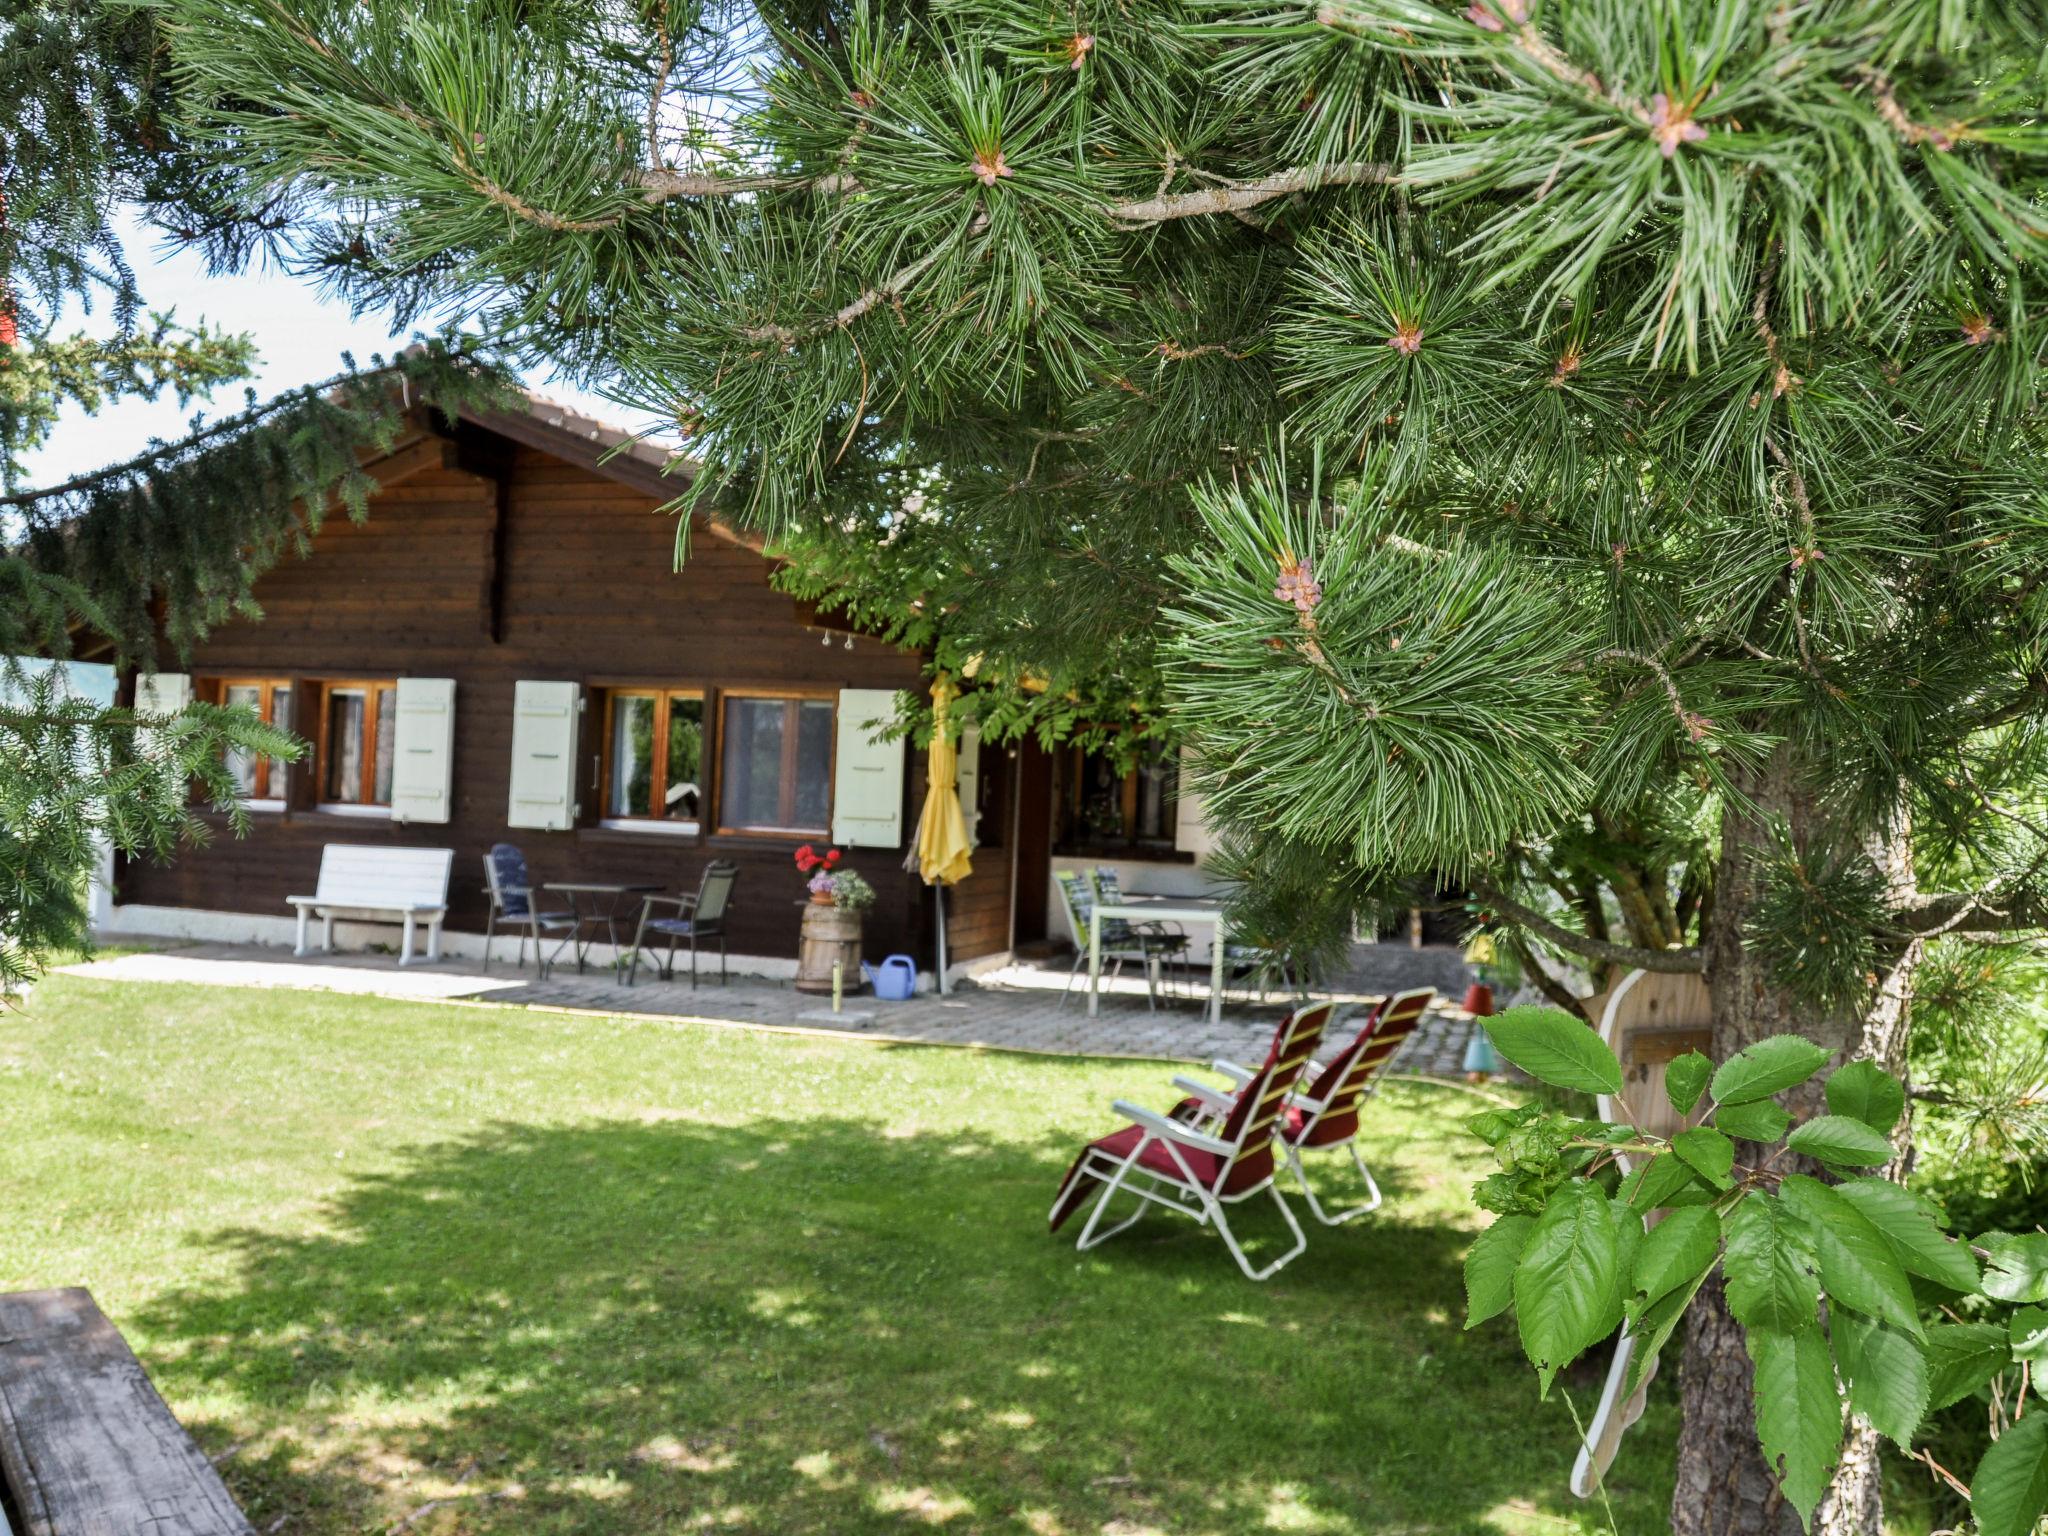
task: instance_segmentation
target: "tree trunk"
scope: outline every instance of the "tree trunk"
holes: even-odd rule
[[[1760,890],[1759,862],[1773,853],[1767,819],[1782,816],[1800,848],[1826,834],[1852,831],[1796,777],[1792,754],[1782,748],[1761,773],[1736,781],[1754,805],[1725,811],[1714,908],[1704,939],[1713,1014],[1713,1055],[1717,1062],[1769,1035],[1800,1032],[1831,1050],[1834,1064],[1866,1057],[1903,1078],[1907,992],[1923,948],[1916,940],[1887,955],[1869,1006],[1828,1015],[1775,988],[1762,962],[1747,952],[1744,931]],[[1672,1517],[1674,1536],[1797,1536],[1800,1526],[1757,1447],[1751,1369],[1741,1330],[1727,1311],[1718,1278],[1702,1290],[1690,1313],[1682,1359],[1682,1425]],[[1850,1434],[1831,1487],[1813,1518],[1812,1536],[1881,1536],[1881,1492],[1876,1435],[1859,1419]],[[1898,900],[1912,892],[1908,826],[1902,810],[1876,825],[1852,828],[1856,837],[1890,879]],[[1822,1109],[1821,1073],[1785,1098],[1797,1121]],[[1742,1143],[1737,1162],[1755,1163],[1770,1150]],[[1897,1135],[1903,1164],[1906,1132],[1903,1125]]]

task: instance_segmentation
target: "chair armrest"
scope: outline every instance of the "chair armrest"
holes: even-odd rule
[[[1217,1138],[1201,1134],[1156,1112],[1120,1099],[1112,1102],[1115,1111],[1158,1137],[1195,1149],[1226,1157],[1236,1149],[1232,1145]]]
[[[1226,1060],[1218,1059],[1210,1063],[1210,1070],[1235,1082],[1241,1086],[1252,1078],[1254,1074],[1252,1070]]]
[[[306,906],[315,905],[322,899],[317,896],[299,895],[290,895],[285,898],[288,905]]]
[[[1181,1089],[1199,1101],[1205,1109],[1219,1115],[1227,1115],[1232,1105],[1231,1099],[1211,1086],[1185,1075],[1175,1075],[1171,1080],[1173,1086]]]
[[[695,894],[676,896],[649,894],[643,897],[643,908],[658,906],[670,906],[686,912],[697,903]]]
[[[1287,1102],[1310,1115],[1322,1113],[1326,1106],[1325,1101],[1314,1099],[1302,1094],[1291,1094]]]

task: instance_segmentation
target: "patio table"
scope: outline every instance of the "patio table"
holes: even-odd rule
[[[1228,930],[1222,902],[1204,898],[1126,896],[1114,903],[1099,903],[1094,907],[1095,919],[1089,926],[1089,989],[1087,1012],[1091,1018],[1097,1015],[1101,960],[1101,931],[1104,918],[1117,918],[1137,922],[1191,922],[1211,924],[1215,930],[1212,948],[1209,1018],[1212,1024],[1220,1021],[1223,989],[1224,951]]]
[[[567,897],[573,923],[568,935],[557,946],[553,956],[559,956],[561,948],[572,943],[578,972],[586,970],[587,953],[595,938],[584,937],[585,928],[600,922],[604,923],[608,942],[615,950],[618,946],[617,921],[622,914],[621,905],[627,898],[659,893],[666,888],[661,884],[586,882],[549,882],[542,885],[543,890]],[[586,897],[592,903],[589,911],[581,904]]]

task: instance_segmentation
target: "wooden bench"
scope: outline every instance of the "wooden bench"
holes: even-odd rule
[[[453,850],[332,844],[324,846],[315,894],[285,898],[298,912],[296,955],[308,954],[308,916],[317,914],[323,923],[321,949],[333,950],[333,926],[337,916],[374,921],[398,921],[404,926],[400,965],[410,965],[414,956],[416,924],[427,923],[427,960],[438,960],[441,926],[445,916]]]
[[[84,1289],[68,1288],[0,1295],[0,1479],[9,1495],[0,1530],[14,1523],[16,1536],[253,1536],[253,1528],[235,1504],[208,1458],[177,1423],[127,1344]]]

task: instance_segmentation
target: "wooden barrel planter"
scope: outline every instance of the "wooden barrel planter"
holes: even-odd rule
[[[800,992],[829,995],[833,988],[833,970],[835,962],[841,966],[843,991],[849,995],[860,991],[863,985],[861,970],[862,915],[829,904],[807,902],[803,908],[796,989]]]

